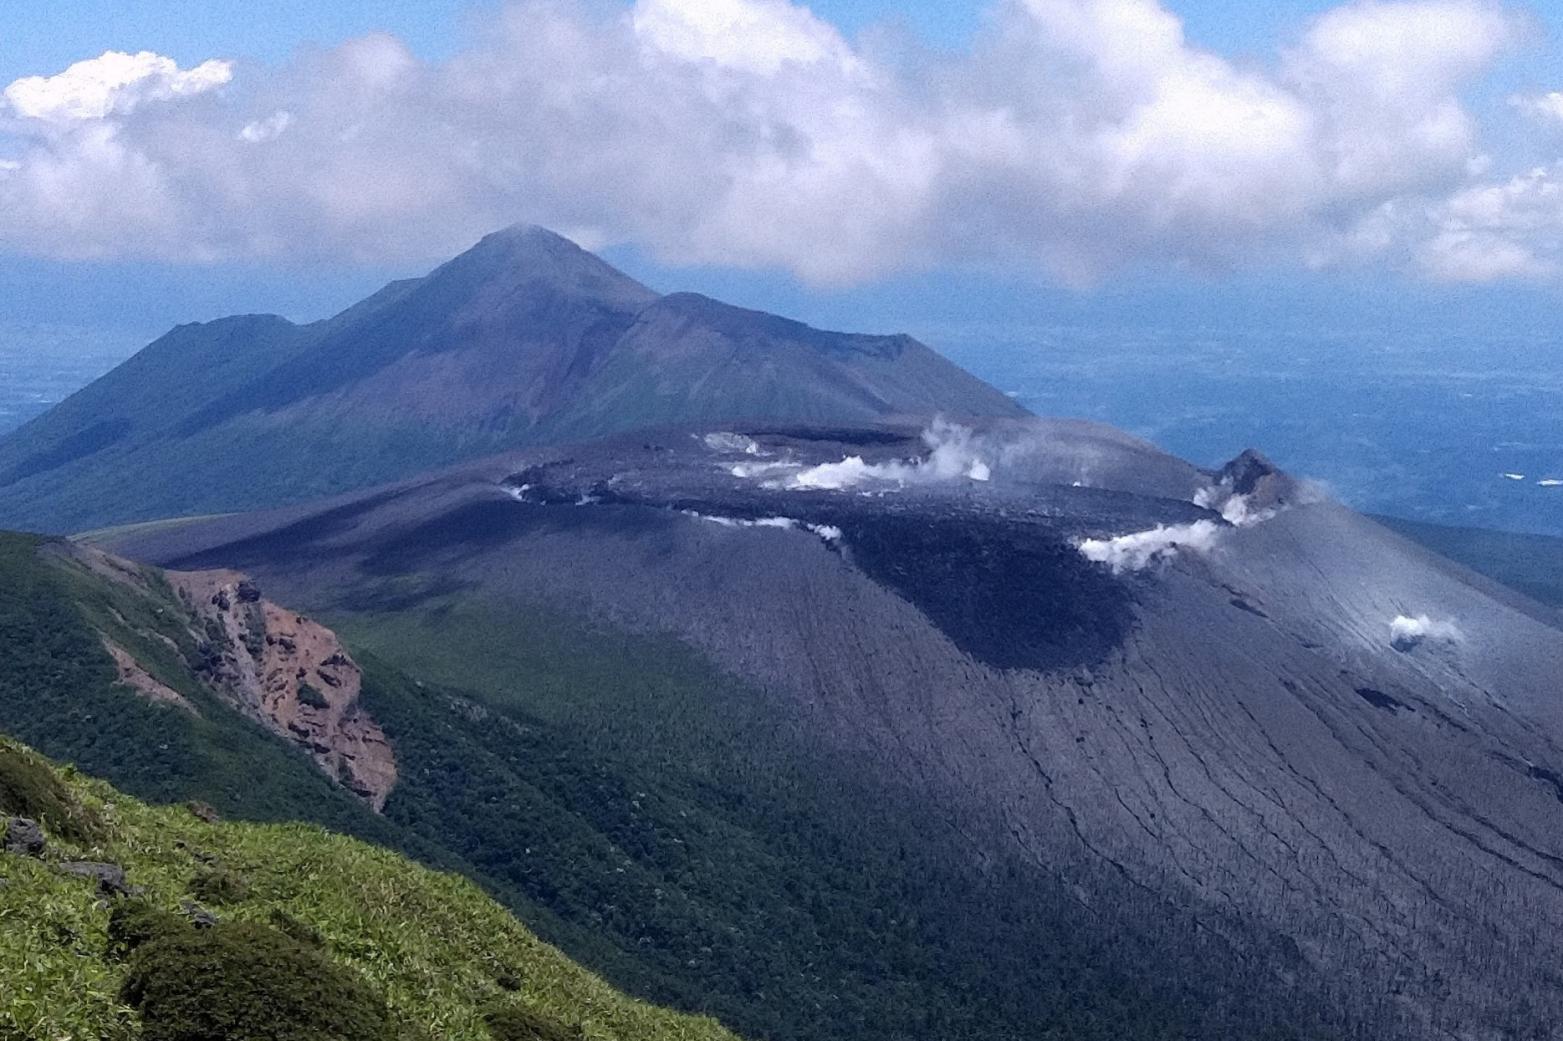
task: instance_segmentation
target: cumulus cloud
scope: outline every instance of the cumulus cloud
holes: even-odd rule
[[[58,75],[25,77],[10,84],[2,93],[6,110],[18,118],[52,124],[68,124],[130,114],[143,103],[203,94],[231,82],[232,66],[226,61],[210,60],[184,71],[173,60],[148,51],[132,54],[110,51],[97,58],[77,62]]]
[[[1563,163],[1533,169],[1506,181],[1467,188],[1456,193],[1432,212],[1433,233],[1420,248],[1418,258],[1428,273],[1441,280],[1460,282],[1487,282],[1508,278],[1544,279],[1558,275],[1563,257]]]
[[[1425,613],[1414,617],[1402,615],[1393,619],[1390,625],[1391,646],[1398,651],[1407,652],[1426,642],[1455,643],[1464,638],[1461,632],[1452,622],[1432,619]]]
[[[369,36],[273,70],[210,61],[185,70],[160,55],[111,55],[8,86],[0,126],[0,169],[0,244],[42,255],[170,256],[179,259],[285,255],[394,260],[442,256],[496,226],[529,219],[596,244],[633,240],[671,261],[785,268],[818,283],[847,283],[934,263],[1011,263],[1081,283],[1133,262],[1219,266],[1260,255],[1324,258],[1411,254],[1406,235],[1437,237],[1440,199],[1454,221],[1481,159],[1478,129],[1460,98],[1516,35],[1513,20],[1488,0],[1354,0],[1315,19],[1267,66],[1241,64],[1194,45],[1159,0],[996,0],[986,30],[965,54],[911,56],[852,39],[791,0],[638,0],[629,9],[582,0],[517,0],[495,12],[467,50],[445,61],[422,61],[392,36]],[[1538,263],[1482,243],[1428,245],[1427,271],[1477,270],[1482,249],[1492,272],[1533,273]]]

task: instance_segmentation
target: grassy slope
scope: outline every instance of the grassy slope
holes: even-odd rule
[[[1563,538],[1489,530],[1435,525],[1382,516],[1375,519],[1396,532],[1434,551],[1550,606],[1563,608]]]
[[[90,882],[58,873],[48,861],[84,858],[119,863],[154,905],[173,912],[188,895],[191,881],[207,867],[197,853],[213,858],[249,883],[245,897],[217,908],[225,919],[265,922],[278,910],[319,932],[332,959],[360,973],[387,1001],[398,1019],[423,1026],[431,1037],[455,1040],[488,1038],[481,1013],[497,1004],[522,1003],[587,1038],[629,1041],[724,1041],[732,1037],[710,1020],[681,1016],[628,999],[542,942],[468,880],[419,868],[396,854],[302,824],[205,823],[180,807],[153,808],[67,770],[61,774],[72,796],[105,823],[98,835],[83,843],[52,834],[45,861],[0,855],[0,1038],[134,1038],[134,1017],[116,999],[126,965],[106,955],[109,911]],[[0,756],[29,756],[16,745],[3,741]]]

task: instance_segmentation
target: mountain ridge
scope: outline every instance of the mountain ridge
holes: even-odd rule
[[[1019,417],[1025,409],[908,336],[835,333],[690,293],[659,294],[566,239],[530,225],[493,233],[422,278],[395,281],[333,317],[301,325],[273,315],[244,315],[178,326],[116,369],[0,441],[0,526],[59,532],[188,514],[259,508],[306,500],[529,444],[596,438],[634,428],[710,421],[860,423],[941,413]]]

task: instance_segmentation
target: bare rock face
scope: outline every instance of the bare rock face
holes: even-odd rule
[[[241,710],[276,733],[307,749],[322,770],[381,812],[398,776],[394,752],[383,730],[360,705],[362,674],[331,630],[262,598],[258,588],[239,572],[221,571],[169,572],[167,578],[195,616],[204,638],[202,667],[215,688],[223,692]]]
[[[172,705],[192,715],[199,715],[196,709],[185,697],[155,678],[124,648],[105,637],[102,641],[105,649],[114,661],[118,674],[118,682],[154,703]]]
[[[1234,495],[1248,498],[1254,507],[1268,509],[1288,505],[1296,498],[1298,491],[1295,481],[1272,463],[1264,455],[1253,449],[1247,449],[1222,468],[1218,475],[1218,483]]]

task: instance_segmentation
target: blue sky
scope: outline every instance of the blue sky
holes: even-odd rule
[[[529,218],[603,241],[607,256],[664,289],[689,286],[834,325],[937,329],[1045,321],[1241,323],[1255,318],[1309,324],[1328,308],[1332,318],[1372,326],[1412,320],[1546,324],[1559,301],[1553,266],[1563,225],[1550,226],[1551,177],[1516,187],[1513,179],[1563,154],[1563,132],[1517,117],[1513,99],[1563,90],[1563,2],[1509,6],[1507,37],[1492,55],[1471,56],[1446,34],[1432,38],[1452,56],[1427,75],[1448,77],[1429,97],[1387,106],[1383,124],[1345,128],[1336,152],[1406,132],[1408,143],[1384,165],[1433,170],[1426,177],[1379,173],[1371,187],[1299,187],[1284,180],[1285,155],[1255,165],[1247,196],[1237,169],[1232,206],[1253,208],[1231,235],[1207,205],[1164,215],[1229,167],[1197,164],[1209,127],[1175,139],[1186,110],[1171,110],[1136,149],[1166,147],[1146,169],[1113,168],[1130,186],[1080,219],[1078,202],[1054,209],[1027,199],[1060,190],[1050,171],[1006,168],[953,175],[953,184],[908,197],[931,210],[927,228],[901,226],[891,212],[858,230],[855,210],[829,210],[840,191],[810,197],[817,171],[796,171],[805,193],[783,220],[804,230],[752,242],[744,228],[764,218],[764,185],[732,203],[733,214],[690,213],[665,221],[669,200],[654,198],[603,217],[590,199],[596,167],[542,183],[498,184],[494,198],[472,204],[472,169],[444,187],[454,201],[419,214],[401,239],[370,231],[341,199],[328,215],[301,207],[273,227],[265,215],[297,203],[291,196],[210,220],[256,224],[242,244],[202,224],[201,213],[282,188],[284,163],[258,181],[212,183],[207,153],[189,157],[203,180],[189,185],[173,137],[207,142],[219,117],[281,144],[301,135],[306,106],[322,107],[320,77],[298,71],[313,58],[329,66],[344,40],[387,31],[433,69],[474,54],[509,60],[495,36],[500,5],[438,0],[399,4],[276,0],[263,6],[194,0],[9,0],[0,12],[0,86],[26,76],[48,76],[108,50],[157,52],[187,71],[212,58],[234,60],[231,78],[207,96],[110,113],[116,145],[177,176],[171,198],[136,199],[121,170],[102,185],[108,231],[90,225],[79,243],[65,239],[59,214],[0,228],[0,322],[57,321],[155,331],[177,320],[255,309],[311,317],[344,305],[389,277],[418,272],[489,224]],[[1268,4],[1208,0],[1165,4],[1181,20],[1190,45],[1150,71],[1178,83],[1206,51],[1230,66],[1216,81],[1257,69],[1265,90],[1293,90],[1276,68],[1283,48],[1296,48],[1312,19],[1338,5],[1310,0]],[[808,8],[848,42],[820,44],[844,92],[859,89],[852,64],[875,57],[874,26],[899,26],[935,50],[963,55],[991,10],[986,4],[821,0]],[[821,122],[819,102],[794,84],[767,93],[782,77],[738,62],[770,120],[837,149],[859,129]],[[1420,136],[1433,117],[1411,126],[1396,113],[1414,102],[1437,114],[1456,102],[1472,125],[1469,139],[1428,151]],[[580,127],[490,126],[471,116],[474,136],[533,136],[530,147],[569,148]],[[76,160],[84,131],[55,124],[14,146],[48,152],[55,166]],[[1052,88],[998,83],[961,103],[1022,112]],[[454,121],[451,109],[391,112],[408,123],[403,139]],[[1089,61],[1117,69],[1137,43],[1085,42]],[[524,159],[497,148],[476,183],[496,184]],[[1299,236],[1289,234],[1287,213],[1262,213],[1266,197],[1295,191]],[[887,161],[882,192],[923,192]],[[921,103],[915,68],[887,112]],[[1514,206],[1489,223],[1518,238],[1497,241],[1470,213]],[[647,192],[646,184],[613,170],[615,198]],[[1119,85],[1106,78],[1069,104],[1089,106]],[[701,148],[720,131],[694,117],[687,134]],[[950,227],[991,229],[945,252]],[[424,253],[411,245],[423,227],[450,232]],[[865,130],[899,143],[908,127],[875,122]],[[1157,179],[1183,180],[1196,187],[1160,198]],[[1252,162],[1251,150],[1218,136],[1238,165]],[[1039,229],[1020,242],[1005,228],[1033,219]],[[1335,101],[1298,101],[1312,119]],[[1042,49],[1035,62],[1083,60]],[[836,246],[835,226],[863,236]],[[806,25],[799,38],[813,48],[822,37]],[[447,137],[430,150],[449,151],[465,142]],[[207,235],[186,257],[176,245]],[[992,67],[978,56],[962,76]]]
[[[427,57],[441,57],[456,52],[470,28],[473,12],[496,6],[467,0],[418,0],[390,3],[367,0],[269,0],[258,18],[256,4],[221,0],[8,0],[0,19],[0,78],[58,70],[75,61],[110,49],[158,51],[189,63],[215,56],[240,56],[271,62],[283,61],[301,46],[334,44],[351,36],[377,31],[396,32]],[[1182,17],[1193,40],[1222,51],[1262,53],[1305,18],[1331,6],[1326,0],[1277,0],[1266,4],[1242,0],[1184,0],[1167,5]],[[919,3],[882,0],[819,0],[806,6],[851,34],[885,21],[906,26],[930,43],[958,47],[978,28],[986,5],[958,0]],[[1563,22],[1563,2],[1531,5],[1556,31]]]

